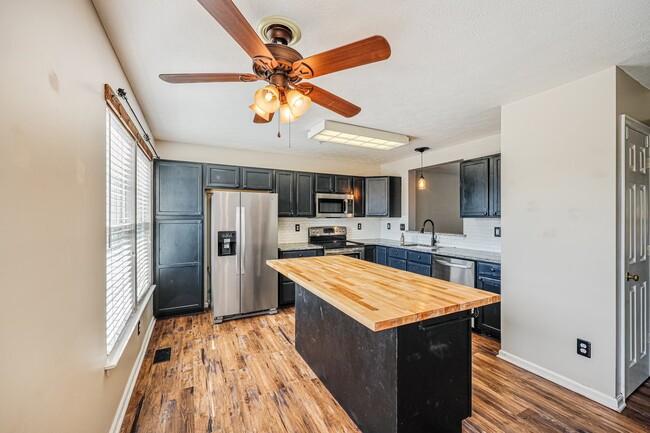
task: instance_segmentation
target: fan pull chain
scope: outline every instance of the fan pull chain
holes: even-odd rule
[[[277,116],[278,122],[278,131],[277,136],[279,140],[281,138],[280,125],[280,117],[279,115]]]

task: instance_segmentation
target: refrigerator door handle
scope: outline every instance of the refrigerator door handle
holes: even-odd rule
[[[236,246],[235,250],[236,260],[235,274],[239,276],[241,272],[240,268],[241,246],[242,239],[241,232],[241,208],[236,206]]]
[[[241,275],[245,275],[245,269],[246,247],[246,208],[241,206],[241,256],[240,254],[241,260],[241,266],[240,271]]]

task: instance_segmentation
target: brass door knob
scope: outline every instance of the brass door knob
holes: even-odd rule
[[[634,280],[632,281],[637,281],[639,280],[639,276],[636,274],[630,274],[628,271],[626,274],[626,279],[627,281]]]

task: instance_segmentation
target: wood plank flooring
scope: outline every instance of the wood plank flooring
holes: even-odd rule
[[[273,316],[261,316],[213,325],[210,313],[160,320],[156,324],[120,433],[189,433],[234,432],[305,433],[360,432],[293,348],[294,328],[293,309],[286,309]],[[473,416],[464,421],[463,433],[493,432],[634,433],[650,432],[650,382],[645,385],[628,399],[628,408],[619,414],[497,358],[498,342],[474,335]],[[153,364],[154,350],[171,346],[172,354],[169,362]]]

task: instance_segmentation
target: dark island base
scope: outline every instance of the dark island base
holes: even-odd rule
[[[295,345],[298,352],[356,424],[365,433],[434,433],[461,432],[463,419],[471,416],[471,351],[470,312],[466,311],[378,332],[372,331],[300,286],[296,284],[296,330]]]

